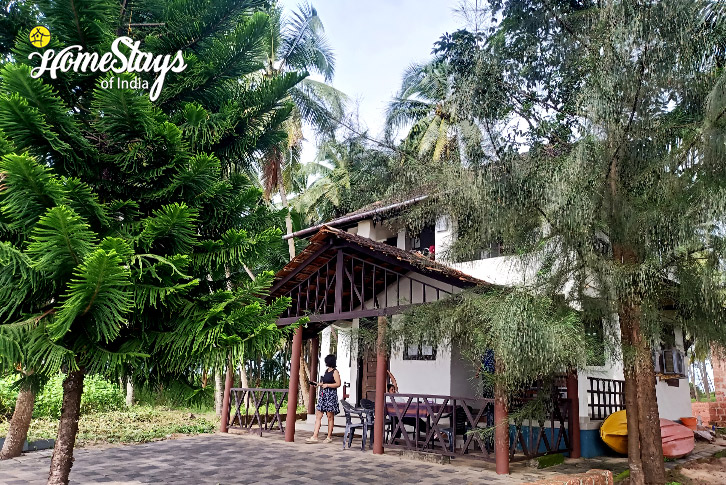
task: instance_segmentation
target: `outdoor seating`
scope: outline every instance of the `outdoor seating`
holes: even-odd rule
[[[344,399],[340,401],[345,415],[346,423],[343,439],[343,449],[345,450],[346,446],[346,442],[349,449],[352,445],[353,437],[356,429],[360,428],[362,431],[362,451],[365,451],[366,439],[368,433],[369,419],[367,410],[354,407]],[[356,415],[360,419],[360,423],[354,423],[352,415]]]
[[[456,435],[463,435],[472,428],[467,425],[467,418],[463,407],[457,405],[455,416],[455,423],[451,427],[439,429],[439,431],[442,435],[447,437],[448,443],[448,450],[453,453],[455,448],[456,440]],[[473,408],[469,407],[470,412],[473,412]]]
[[[370,430],[369,438],[371,449],[373,444],[373,424],[375,421],[375,417],[374,413],[375,409],[375,403],[368,399],[362,398],[360,402],[361,407],[365,409],[371,411],[368,413],[369,421],[368,425]],[[384,431],[385,433],[384,442],[387,442],[390,435],[392,423],[392,419],[387,415],[385,415],[384,422]]]

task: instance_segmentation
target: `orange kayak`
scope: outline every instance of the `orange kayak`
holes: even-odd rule
[[[670,458],[679,458],[688,454],[694,449],[695,443],[694,435],[693,431],[686,427],[673,421],[661,418],[660,423],[664,457]],[[622,410],[611,414],[603,423],[600,429],[600,434],[603,441],[612,449],[621,454],[627,454],[627,426],[626,411]]]

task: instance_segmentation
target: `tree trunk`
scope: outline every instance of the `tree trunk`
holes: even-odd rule
[[[85,371],[83,369],[69,372],[63,383],[63,398],[58,433],[51,461],[48,485],[67,485],[69,481],[69,476],[73,462],[73,450],[77,435],[81,401]]]
[[[20,391],[17,398],[14,411],[5,440],[2,450],[0,452],[0,460],[10,459],[21,455],[24,444],[26,440],[29,427],[31,422],[35,399],[35,393],[29,388],[23,387]]]
[[[708,380],[708,375],[705,360],[698,363],[698,367],[700,371],[702,380],[703,382],[704,392],[706,396],[706,402],[710,401],[710,386]]]
[[[134,405],[135,397],[135,391],[134,384],[132,376],[128,375],[126,379],[126,404],[129,408]]]
[[[691,374],[693,387],[693,391],[695,395],[697,401],[701,401],[701,398],[699,389],[697,385],[696,378],[696,369],[695,362],[691,362]]]
[[[309,400],[309,378],[308,380],[309,373],[308,366],[306,360],[304,356],[304,352],[301,352],[300,361],[300,369],[299,373],[300,377],[300,383],[299,387],[300,393],[300,405],[307,409]]]
[[[207,369],[203,369],[201,379],[201,385],[203,389],[205,389],[207,385],[208,379]]]
[[[217,416],[221,416],[222,414],[223,399],[224,387],[224,383],[222,374],[219,368],[214,368],[215,390],[215,411]]]
[[[282,179],[282,175],[280,173],[278,180],[278,186],[282,204],[288,211],[285,218],[287,235],[290,236],[293,234],[293,228],[289,205],[286,193]],[[294,242],[294,238],[289,237],[288,241],[288,245],[290,260],[294,259],[296,254],[295,246]]]
[[[239,370],[241,386],[243,388],[249,388],[248,376],[246,370],[244,363],[244,361],[240,361],[239,366]]]
[[[665,484],[665,476],[659,416],[655,387],[655,374],[650,347],[642,337],[640,329],[640,309],[638,305],[631,302],[621,304],[619,315],[625,359],[624,366],[628,436],[628,454],[631,484]]]

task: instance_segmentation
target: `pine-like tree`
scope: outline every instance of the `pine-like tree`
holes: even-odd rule
[[[219,0],[212,2],[175,2],[57,1],[38,2],[39,22],[48,27],[53,38],[47,48],[81,45],[85,51],[104,53],[119,33],[142,41],[142,50],[163,55],[182,50],[188,68],[182,73],[169,75],[157,101],[151,103],[147,91],[101,87],[108,75],[68,71],[54,79],[29,77],[37,61],[27,56],[38,49],[29,43],[27,29],[19,32],[12,55],[3,66],[0,102],[0,129],[4,140],[13,140],[2,163],[0,236],[3,246],[1,278],[17,290],[0,293],[4,362],[43,376],[62,370],[68,374],[64,386],[64,409],[51,468],[50,483],[68,483],[84,375],[90,371],[112,377],[133,372],[143,380],[185,382],[199,366],[223,367],[231,357],[238,361],[247,349],[274,346],[284,335],[273,322],[287,303],[281,299],[269,305],[263,301],[272,276],[265,272],[250,282],[248,268],[264,268],[267,254],[280,250],[279,235],[284,213],[270,209],[246,174],[260,155],[286,138],[282,125],[292,110],[287,94],[305,75],[293,72],[262,76],[270,18],[263,10],[264,2],[252,0]],[[153,84],[154,74],[135,74]]]

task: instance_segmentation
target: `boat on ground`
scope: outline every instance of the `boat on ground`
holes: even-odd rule
[[[687,427],[673,421],[662,418],[660,420],[661,434],[664,456],[668,458],[679,458],[685,456],[693,451],[695,444],[694,434],[692,430]],[[628,443],[626,410],[622,410],[614,413],[607,417],[601,426],[600,431],[600,435],[603,441],[614,451],[621,454],[627,454],[627,443]]]

